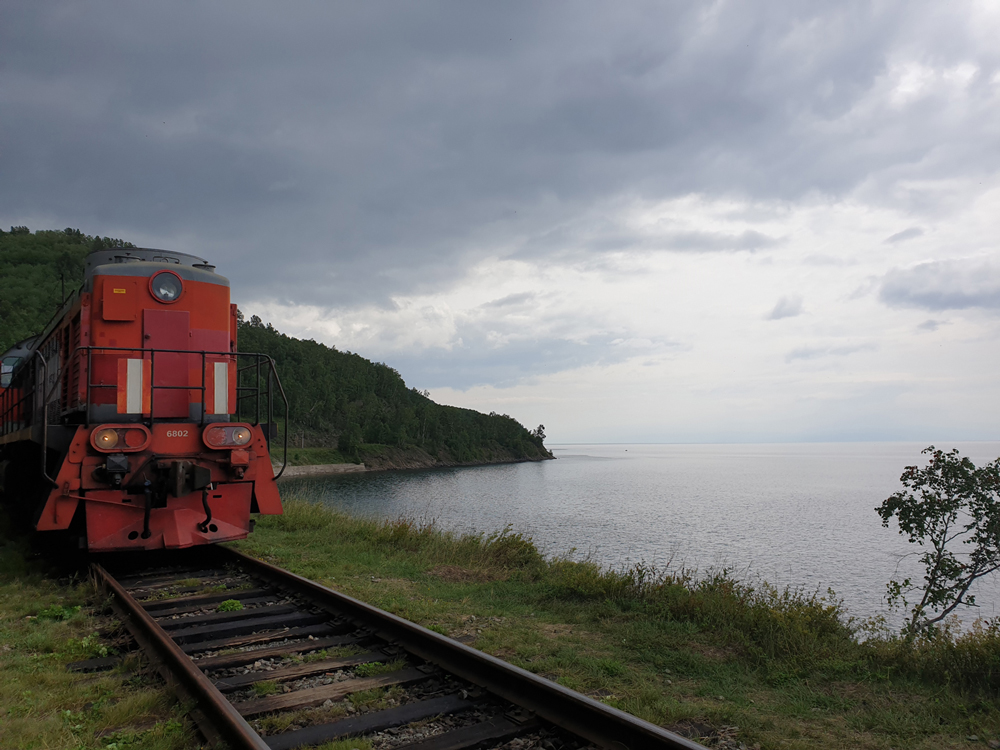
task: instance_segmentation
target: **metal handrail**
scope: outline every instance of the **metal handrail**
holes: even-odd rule
[[[48,441],[48,401],[46,387],[48,376],[48,366],[45,357],[41,354],[40,350],[36,349],[33,354],[42,362],[42,371],[41,388],[42,392],[41,421],[43,440],[42,454],[40,466],[42,476],[54,486],[57,484],[55,480],[49,476],[46,470]]]
[[[270,380],[273,374],[275,384],[280,394],[285,407],[284,418],[283,441],[283,460],[282,467],[275,476],[275,480],[280,478],[287,466],[288,430],[288,400],[280,380],[277,375],[276,365],[273,359],[268,355],[266,355],[269,365],[268,381],[269,415],[270,420],[271,398]]]

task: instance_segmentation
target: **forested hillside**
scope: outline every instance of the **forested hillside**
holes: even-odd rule
[[[39,332],[55,313],[63,299],[63,288],[68,296],[82,284],[85,257],[90,250],[106,247],[129,247],[134,245],[117,239],[87,236],[75,229],[30,232],[28,227],[11,227],[10,232],[0,231],[0,354],[15,343]]]
[[[511,417],[436,404],[427,395],[407,387],[400,374],[389,366],[312,341],[303,341],[284,335],[255,316],[240,322],[238,341],[240,350],[266,353],[274,359],[290,405],[290,445],[330,450],[330,455],[381,467],[533,460],[552,457],[543,444],[544,434],[541,427],[531,432]],[[84,257],[92,249],[135,246],[119,239],[86,235],[75,229],[30,232],[27,227],[12,227],[10,232],[0,231],[0,353],[18,341],[41,331],[64,297],[82,284]],[[234,301],[239,299],[239,290],[233,290]]]
[[[327,443],[332,435],[338,436],[335,445],[343,453],[377,460],[367,443],[403,449],[416,448],[445,463],[467,463],[546,458],[550,455],[543,445],[544,434],[541,427],[531,433],[510,416],[494,414],[486,415],[472,410],[439,405],[415,389],[408,388],[398,372],[385,364],[373,363],[356,354],[341,351],[310,340],[304,341],[285,336],[255,316],[240,322],[238,339],[240,350],[266,353],[275,360],[291,408],[293,440],[302,435],[307,443]]]

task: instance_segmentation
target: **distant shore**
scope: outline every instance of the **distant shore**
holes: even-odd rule
[[[365,472],[445,468],[463,466],[480,466],[555,460],[551,454],[537,458],[516,457],[500,450],[489,460],[469,462],[454,461],[447,457],[436,457],[416,448],[391,448],[384,446],[378,446],[378,450],[364,451],[362,463],[343,462],[331,463],[312,463],[309,456],[296,456],[300,460],[291,461],[282,474],[281,479]],[[281,467],[280,462],[273,465],[276,473]]]
[[[294,466],[286,466],[279,479],[296,478],[307,476],[317,476],[348,473],[357,473],[369,471],[364,464],[345,463],[339,463],[335,464],[325,464]],[[281,468],[280,464],[276,464],[274,468],[276,474]]]

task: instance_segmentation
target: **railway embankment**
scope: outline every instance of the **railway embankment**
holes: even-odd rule
[[[726,571],[703,575],[682,571],[656,571],[642,565],[612,572],[583,561],[545,558],[526,536],[508,530],[492,535],[458,535],[403,520],[384,522],[354,518],[286,497],[286,515],[261,518],[252,536],[236,548],[402,616],[714,748],[946,748],[995,747],[1000,738],[1000,636],[996,623],[908,643],[873,622],[854,622],[833,598],[741,580]],[[85,583],[54,579],[39,560],[31,560],[25,543],[0,530],[0,746],[196,748],[182,714],[154,677],[135,661],[126,661],[113,672],[87,676],[66,671],[69,662],[97,656],[116,645],[103,635],[112,629]]]
[[[254,534],[237,548],[414,621],[712,747],[745,748],[964,748],[1000,742],[1000,633],[995,625],[908,643],[875,622],[854,621],[832,596],[776,589],[760,582],[740,580],[726,570],[701,575],[688,571],[657,571],[642,565],[612,572],[587,562],[545,558],[526,536],[508,530],[494,535],[458,535],[403,520],[381,522],[351,517],[286,497],[286,515],[261,518]]]

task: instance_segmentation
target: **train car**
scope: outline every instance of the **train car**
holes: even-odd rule
[[[203,259],[188,254],[141,248],[91,251],[86,260],[84,285],[64,303],[42,333],[19,343],[0,358],[0,489],[9,512],[39,532],[67,532],[80,546],[94,552],[179,548],[243,538],[253,529],[252,513],[281,514],[280,498],[275,476],[269,446],[279,432],[274,416],[280,411],[287,429],[287,403],[271,359],[265,355],[237,352],[237,309],[230,301],[229,281]]]

